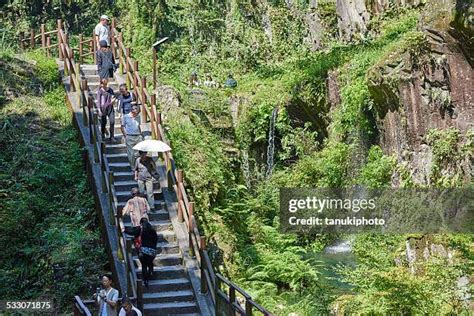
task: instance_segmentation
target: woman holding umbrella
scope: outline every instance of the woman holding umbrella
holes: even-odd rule
[[[151,208],[154,208],[154,202],[153,191],[152,178],[159,180],[158,172],[157,174],[156,170],[156,166],[153,160],[146,154],[151,152],[152,156],[156,156],[156,153],[170,151],[171,149],[167,144],[159,140],[147,139],[136,144],[132,149],[139,151],[141,157],[136,161],[134,171],[135,169],[135,178],[139,185],[141,192],[144,192],[146,186],[147,195],[149,203]]]
[[[150,206],[151,211],[154,211],[155,205],[154,200],[153,179],[159,180],[159,176],[156,170],[156,166],[154,161],[149,157],[145,151],[139,151],[139,157],[136,161],[135,168],[135,179],[138,183],[140,194],[144,195],[146,190],[147,199]]]

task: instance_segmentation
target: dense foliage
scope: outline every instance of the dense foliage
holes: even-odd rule
[[[39,53],[19,56],[4,54],[0,60],[0,67],[2,74],[1,89],[16,92],[3,100],[0,111],[0,124],[2,131],[0,135],[0,159],[1,233],[0,242],[4,247],[0,261],[0,298],[5,299],[54,299],[62,312],[69,311],[71,298],[77,294],[89,297],[97,283],[98,277],[107,263],[107,258],[101,244],[93,196],[89,188],[82,158],[83,153],[77,141],[77,133],[72,124],[70,112],[64,102],[64,89],[58,84],[59,76],[55,61],[44,57]],[[24,86],[16,91],[16,86]]]
[[[248,290],[257,301],[277,314],[317,315],[332,312],[343,314],[451,314],[468,313],[456,282],[461,277],[471,275],[473,239],[468,235],[432,235],[430,241],[453,250],[453,261],[439,255],[418,262],[420,272],[413,273],[404,253],[407,241],[420,236],[394,235],[360,235],[353,238],[353,252],[357,259],[357,268],[337,267],[340,277],[353,287],[343,293],[336,291],[322,280],[322,263],[309,259],[328,244],[346,236],[304,236],[284,235],[279,232],[278,187],[338,187],[358,184],[376,188],[392,185],[392,177],[397,174],[400,186],[415,187],[410,170],[393,156],[383,152],[377,144],[376,112],[384,110],[370,82],[387,63],[407,53],[415,64],[427,54],[427,40],[418,27],[424,4],[417,7],[395,5],[371,18],[366,34],[356,34],[350,42],[339,38],[335,1],[318,1],[317,9],[311,6],[312,1],[170,1],[117,0],[112,7],[96,0],[89,6],[82,2],[76,3],[85,13],[81,19],[90,29],[99,13],[115,13],[126,42],[133,47],[132,55],[140,62],[140,73],[151,74],[151,43],[167,35],[171,39],[158,49],[158,70],[160,83],[171,87],[178,96],[176,106],[160,105],[167,112],[165,121],[177,164],[185,170],[185,179],[198,206],[196,210],[202,229],[211,240],[210,251],[216,267]],[[424,141],[432,147],[434,162],[430,179],[432,185],[447,186],[464,184],[458,164],[472,152],[472,135],[461,135],[457,129],[443,131],[431,130]],[[230,72],[239,83],[235,89],[199,87],[191,90],[187,79],[194,70],[202,81],[208,72],[221,85]],[[308,45],[307,14],[317,14],[325,30],[320,39],[320,48],[314,52]],[[275,130],[275,158],[272,175],[268,176],[266,161],[270,119],[275,108],[279,108]],[[338,86],[339,104],[331,104],[329,84]],[[74,6],[67,2],[57,5],[68,21],[75,15],[65,16]],[[30,22],[35,23],[52,17],[46,4],[41,16]],[[396,73],[397,77],[386,79],[396,93],[396,83],[405,73]],[[17,6],[15,11],[27,16],[32,9]],[[449,101],[440,94],[431,97],[445,103]],[[72,28],[73,32],[90,32]]]

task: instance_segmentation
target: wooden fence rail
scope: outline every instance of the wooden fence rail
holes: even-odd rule
[[[135,268],[133,263],[130,240],[126,239],[122,232],[124,226],[121,215],[117,210],[117,203],[113,181],[113,172],[109,170],[104,146],[98,128],[97,116],[92,98],[88,93],[89,89],[86,80],[81,80],[80,65],[85,57],[92,55],[95,61],[97,46],[94,39],[86,38],[81,34],[78,41],[78,48],[72,49],[69,45],[69,39],[63,28],[62,21],[58,19],[56,31],[46,31],[43,23],[38,35],[33,29],[28,37],[22,36],[19,43],[22,48],[35,48],[37,40],[41,41],[41,46],[49,56],[52,48],[58,48],[58,56],[64,65],[64,74],[69,77],[70,91],[78,93],[79,105],[82,109],[84,126],[89,126],[90,141],[94,151],[94,160],[101,165],[102,173],[102,192],[108,194],[111,213],[110,223],[117,228],[119,256],[125,262],[127,277],[127,287],[129,295],[135,298],[140,309],[142,309],[143,299],[142,280],[136,278]],[[167,172],[167,180],[177,197],[178,217],[179,221],[184,223],[188,234],[189,248],[189,255],[196,258],[201,272],[201,294],[208,294],[215,309],[216,315],[252,315],[256,313],[264,315],[273,315],[268,311],[258,304],[243,290],[234,283],[223,276],[215,272],[206,249],[206,238],[200,233],[195,215],[194,203],[190,199],[184,183],[184,171],[177,169],[171,152],[165,152],[163,156]],[[136,97],[137,103],[141,105],[142,122],[150,122],[152,138],[164,141],[169,145],[164,130],[161,114],[156,108],[156,94],[149,92],[146,78],[139,73],[139,61],[131,59],[131,49],[125,46],[122,33],[117,30],[114,18],[112,22],[110,44],[115,57],[119,63],[119,72],[125,76],[127,84]],[[81,304],[80,297],[75,296],[74,311],[81,310]],[[51,44],[51,37],[56,38],[56,43]],[[77,315],[89,315],[86,310]]]

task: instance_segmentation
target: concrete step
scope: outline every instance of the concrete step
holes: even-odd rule
[[[113,173],[114,178],[114,182],[119,181],[133,181],[134,177],[134,175],[131,169],[127,171],[118,171]]]
[[[171,227],[172,230],[172,224],[170,220],[158,221],[153,221],[152,219],[149,223],[154,227],[157,232],[168,231],[169,231]],[[124,222],[124,226],[127,227],[132,227],[132,226],[131,222]],[[124,216],[124,218],[127,218],[129,216]]]
[[[174,231],[170,230],[164,230],[166,231],[161,231],[156,233],[156,234],[158,237],[158,244],[163,243],[169,243],[173,244],[177,242],[176,239],[176,235]],[[124,236],[129,239],[133,239],[133,236],[129,235]],[[133,246],[132,244],[132,248],[133,250]]]
[[[164,210],[164,204],[163,204],[161,199],[156,199],[155,197],[155,211],[159,211]],[[117,205],[117,210],[122,210],[126,203],[126,201],[124,200],[120,201],[119,201]],[[130,193],[130,192],[128,193],[129,195]],[[130,199],[130,194],[129,196]]]
[[[114,154],[125,153],[127,152],[125,144],[120,143],[118,144],[107,144],[106,149],[106,153],[109,154]]]
[[[108,162],[110,163],[113,162],[128,162],[128,157],[126,153],[126,152],[122,153],[108,153],[106,154]],[[119,135],[115,135],[116,138]]]
[[[167,291],[171,291],[186,290],[191,289],[191,285],[190,281],[186,278],[182,277],[184,278],[176,278],[164,279],[150,280],[149,283],[148,288],[144,288],[146,292],[152,292],[161,291],[159,292]]]
[[[160,254],[178,254],[181,252],[177,243],[162,242],[158,242],[157,245],[157,253]]]
[[[130,190],[123,189],[125,190],[123,191],[116,191],[116,195],[118,203],[122,202],[126,202],[131,198],[130,191]],[[155,200],[159,200],[163,198],[163,195],[161,189],[160,190],[159,188],[154,190],[154,196]],[[136,184],[136,187],[138,187],[138,184]]]
[[[194,313],[199,311],[198,307],[194,301],[190,302],[180,302],[158,303],[148,303],[143,305],[144,313],[147,315],[172,315],[188,313]]]
[[[126,191],[130,192],[130,191],[133,187],[137,187],[137,181],[133,180],[124,180],[122,181],[114,181],[115,190],[118,191]],[[154,189],[159,191],[160,189],[160,185],[158,182],[154,182],[153,185],[153,187]]]
[[[87,80],[88,84],[91,83],[95,82],[99,82],[100,81],[100,77],[97,73],[97,72],[93,70],[89,70],[87,74],[85,73],[81,74],[81,79],[83,79]]]
[[[160,254],[155,257],[154,262],[154,267],[173,266],[182,264],[183,260],[181,254]],[[138,256],[133,256],[134,261],[137,266],[141,266]]]
[[[83,75],[88,76],[93,76],[97,75],[98,76],[97,70],[97,66],[94,64],[83,64],[85,65],[81,65],[81,71]]]
[[[173,302],[194,301],[194,295],[193,291],[189,290],[181,290],[179,291],[169,291],[149,293],[143,293],[143,301],[145,304],[150,303],[164,303]]]
[[[157,254],[180,254],[180,250],[178,244],[174,242],[158,242],[157,245]],[[137,255],[136,248],[135,250],[133,243],[132,246],[132,255],[135,256]]]
[[[173,266],[156,266],[155,265],[153,274],[150,280],[178,279],[186,279],[187,282],[189,282],[188,278],[187,273],[182,265],[177,265]],[[142,270],[141,266],[136,266],[137,276],[139,279],[143,279],[142,276]]]
[[[157,233],[158,237],[158,242],[170,242],[172,243],[177,241],[176,235],[174,231],[170,230],[166,231],[161,231]]]
[[[170,221],[169,214],[166,210],[160,210],[156,211],[156,210],[153,212],[149,212],[148,215],[150,220],[153,221]],[[124,223],[128,223],[130,222],[130,218],[127,216],[123,218]]]
[[[111,171],[116,172],[131,172],[132,170],[132,169],[128,161],[127,162],[109,163],[109,167]]]

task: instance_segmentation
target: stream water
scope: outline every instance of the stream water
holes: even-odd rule
[[[272,112],[270,123],[268,139],[267,156],[267,164],[266,177],[268,178],[272,173],[274,161],[274,155],[275,143],[274,145],[275,139],[275,125],[278,113],[278,107],[275,107]]]
[[[309,258],[313,264],[321,274],[321,283],[333,289],[336,294],[346,294],[351,292],[351,285],[343,281],[341,276],[334,268],[342,266],[351,267],[355,267],[356,263],[355,255],[352,252],[351,240],[343,240],[326,247],[323,251],[315,253],[315,252],[309,254]]]

